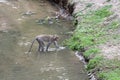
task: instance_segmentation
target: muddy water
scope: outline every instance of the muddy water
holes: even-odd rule
[[[60,20],[51,24],[46,23],[42,24],[35,23],[40,19],[51,17],[54,17],[57,10],[56,8],[55,8],[49,3],[44,0],[39,0],[39,2],[36,0],[10,0],[8,1],[0,0],[0,80],[88,80],[86,74],[83,64],[78,60],[73,52],[67,49],[62,49],[57,51],[53,51],[41,53],[36,53],[37,47],[37,41],[34,45],[32,49],[32,52],[28,54],[27,52],[30,46],[32,40],[36,35],[43,34],[57,34],[61,37],[58,43],[62,46],[62,42],[67,36],[62,34],[71,30],[72,25],[71,22]],[[31,12],[35,14],[26,14],[31,11]],[[53,45],[50,47],[54,47]]]

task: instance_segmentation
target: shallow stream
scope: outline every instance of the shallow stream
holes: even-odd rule
[[[60,36],[60,40],[58,42],[59,45],[62,46],[62,41],[69,37],[65,34],[70,31],[73,27],[71,22],[70,21],[60,20],[56,20],[49,23],[47,20],[51,17],[55,17],[56,13],[58,10],[48,2],[44,0],[10,0],[6,1],[4,0],[0,0],[0,80],[88,80],[87,75],[85,71],[83,63],[79,61],[79,59],[75,56],[74,52],[66,48],[67,49],[61,49],[56,51],[52,51],[41,53],[36,52],[38,45],[36,41],[35,44],[34,43],[31,53],[27,53],[32,41],[36,35],[45,34],[57,34]],[[47,21],[44,23],[38,23],[40,19],[43,19]],[[51,49],[54,47],[52,44]]]

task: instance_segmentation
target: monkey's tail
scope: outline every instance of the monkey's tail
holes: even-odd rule
[[[28,52],[31,52],[32,47],[36,39],[36,37],[32,42],[32,43]]]

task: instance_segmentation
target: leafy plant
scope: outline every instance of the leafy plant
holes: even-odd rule
[[[106,0],[106,2],[110,2],[112,0]]]
[[[109,10],[110,6],[106,6],[98,10],[94,11],[88,12],[90,14],[84,14],[81,12],[77,13],[76,16],[77,18],[77,16],[81,16],[82,19],[80,23],[77,24],[77,28],[76,28],[75,32],[72,37],[65,42],[66,45],[73,50],[77,50],[82,51],[80,50],[84,51],[82,50],[86,47],[92,46],[97,44],[95,43],[97,43],[101,41],[99,40],[96,42],[95,38],[96,39],[98,39],[98,37],[102,36],[102,35],[104,32],[104,30],[99,27],[98,24],[104,20],[104,17],[106,17],[110,15],[111,13]]]
[[[102,59],[102,57],[101,56],[97,56],[95,57],[89,61],[89,63],[87,65],[87,70],[94,69],[99,63]]]
[[[95,15],[100,17],[101,18],[107,17],[111,15],[113,13],[109,11],[111,10],[109,10],[111,7],[111,5],[108,6],[102,7],[102,8],[96,11],[95,10]]]
[[[120,80],[120,69],[117,69],[113,70],[105,72],[104,71],[100,73],[99,74],[99,78],[102,80]]]
[[[93,11],[85,12],[77,12],[79,13],[75,14],[75,17],[80,17],[81,20],[77,22],[77,27],[73,35],[70,39],[68,39],[66,43],[68,47],[74,50],[82,51],[87,48],[89,50],[84,51],[84,53],[83,55],[88,58],[92,56],[91,55],[93,56],[92,59],[90,59],[87,65],[87,70],[91,70],[97,67],[99,68],[100,66],[100,70],[107,66],[114,67],[119,66],[120,62],[119,64],[118,61],[109,62],[111,61],[109,60],[104,60],[103,57],[99,56],[99,49],[95,47],[98,45],[105,42],[106,41],[112,40],[112,39],[116,41],[115,39],[120,39],[119,34],[111,34],[113,31],[119,29],[120,24],[118,20],[111,20],[110,23],[109,23],[105,25],[103,24],[105,19],[106,18],[110,16],[110,15],[114,13],[110,11],[111,5],[107,5],[109,6],[105,6],[97,10]],[[120,76],[119,78],[120,72],[120,68],[115,69],[109,70],[107,69],[103,71],[100,71],[100,72],[99,76],[100,80],[120,80]],[[92,6],[88,4],[86,7],[89,7]],[[111,0],[107,0],[109,1]]]
[[[119,27],[120,23],[117,21],[113,21],[113,23],[112,21],[110,25],[108,25],[109,30],[110,29],[115,29]]]
[[[90,7],[94,4],[92,3],[88,3],[87,2],[86,7]]]
[[[69,39],[64,42],[64,44],[68,46],[70,49],[74,50],[78,50],[83,51],[84,49],[83,45],[82,47],[81,44],[79,35],[75,35],[73,36]]]
[[[99,49],[97,48],[92,48],[84,52],[84,56],[87,57],[88,57],[93,54],[97,54],[99,51]]]

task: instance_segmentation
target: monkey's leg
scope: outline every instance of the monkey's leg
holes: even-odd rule
[[[51,44],[51,42],[50,42],[47,44],[46,51],[48,51],[48,49]]]
[[[44,51],[44,46],[45,46],[42,40],[40,43],[40,48],[43,53]]]
[[[41,50],[43,53],[44,51],[44,47],[42,45]]]
[[[38,50],[38,51],[42,51],[43,53],[44,49],[44,43],[42,39],[38,38],[37,39],[39,45]]]

